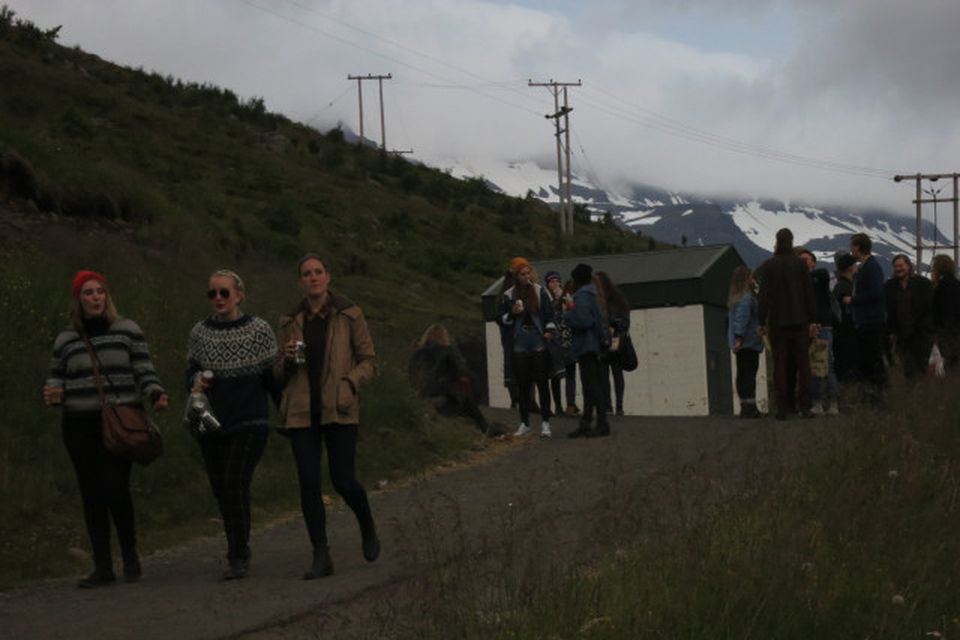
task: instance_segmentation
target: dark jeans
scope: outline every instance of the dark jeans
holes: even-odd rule
[[[227,559],[232,560],[250,557],[249,540],[251,523],[250,502],[250,489],[255,469],[265,449],[268,436],[266,431],[241,430],[214,435],[200,440],[200,446],[208,477],[222,517],[224,530],[228,546]]]
[[[901,363],[905,377],[909,379],[926,376],[930,354],[933,344],[933,340],[925,336],[912,336],[903,340],[898,336],[896,344],[897,356]]]
[[[518,399],[521,422],[529,426],[529,416],[533,387],[536,386],[539,392],[540,412],[543,420],[549,420],[551,415],[550,408],[550,391],[548,378],[550,365],[550,356],[548,350],[544,349],[539,351],[517,352],[513,353],[513,368],[518,384]]]
[[[601,392],[604,400],[604,405],[608,413],[615,409],[621,413],[623,409],[623,401],[625,389],[625,384],[623,370],[616,358],[616,354],[610,354],[614,360],[604,358],[601,363],[603,368],[601,376],[602,388]],[[611,401],[611,389],[610,380],[611,374],[613,379],[613,388],[615,399],[615,406]]]
[[[803,325],[770,327],[770,339],[774,360],[774,377],[777,405],[777,412],[781,414],[787,412],[790,406],[791,391],[793,386],[789,369],[794,369],[797,375],[796,386],[796,408],[802,411],[810,411],[809,393],[811,377],[809,358],[809,350],[810,340],[807,328]]]
[[[87,532],[90,539],[95,567],[102,572],[113,573],[110,522],[112,516],[122,554],[125,561],[137,558],[134,512],[129,486],[132,463],[107,451],[103,445],[101,414],[97,412],[64,412],[61,425],[64,443],[75,470],[82,499],[83,511]]]
[[[565,366],[565,375],[551,378],[551,386],[554,402],[555,413],[562,413],[564,407],[576,405],[576,363],[572,363]],[[566,396],[567,400],[565,405],[561,394],[561,379],[563,377]]]
[[[736,364],[736,390],[741,404],[746,403],[756,403],[756,377],[759,365],[760,352],[752,349],[742,348],[735,354]]]
[[[868,384],[867,394],[869,400],[875,403],[880,402],[882,392],[887,382],[887,375],[884,357],[887,336],[885,326],[880,325],[866,326],[857,328],[859,362],[862,380]]]
[[[835,331],[834,340],[835,370],[838,380],[841,384],[855,381],[859,379],[859,366],[858,343],[856,332],[846,327],[840,327]]]
[[[603,368],[596,353],[589,353],[581,356],[578,360],[581,376],[581,383],[584,398],[581,422],[584,426],[589,425],[593,419],[594,411],[596,414],[596,428],[605,428],[607,424],[607,419],[602,391],[602,382]]]
[[[320,424],[315,415],[310,428],[293,428],[285,431],[290,439],[298,473],[301,506],[311,543],[315,548],[327,545],[325,510],[322,500],[321,485],[323,447],[326,443],[330,477],[334,488],[353,512],[362,530],[373,526],[373,519],[366,491],[356,478],[356,450],[358,429],[357,425]]]

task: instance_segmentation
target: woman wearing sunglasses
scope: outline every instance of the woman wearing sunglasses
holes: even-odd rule
[[[210,276],[208,294],[214,314],[193,326],[189,339],[188,352],[187,387],[191,393],[206,393],[214,415],[221,428],[198,435],[198,439],[209,480],[221,513],[227,542],[228,567],[223,577],[227,580],[243,578],[249,572],[250,494],[250,487],[255,469],[265,449],[268,435],[269,399],[274,393],[272,368],[277,355],[277,343],[270,325],[262,319],[243,313],[239,306],[245,299],[245,287],[239,275],[229,270],[217,270]]]

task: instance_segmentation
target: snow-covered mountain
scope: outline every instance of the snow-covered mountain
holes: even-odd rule
[[[787,226],[793,231],[796,245],[805,246],[830,265],[835,251],[847,249],[850,237],[857,232],[866,232],[874,242],[874,251],[889,272],[889,260],[898,253],[915,256],[915,217],[877,210],[857,210],[851,207],[809,206],[759,199],[712,198],[672,192],[637,184],[626,194],[603,188],[582,177],[573,176],[571,189],[574,202],[585,205],[596,218],[610,213],[616,223],[635,232],[674,244],[733,244],[749,265],[756,266],[772,253],[776,230]],[[523,196],[529,193],[554,206],[559,205],[556,171],[542,168],[531,162],[487,164],[481,167],[449,162],[446,169],[456,177],[483,178],[495,189],[511,195]],[[933,244],[934,224],[925,220],[922,229],[925,245]],[[947,244],[942,225],[936,239],[939,245]],[[926,250],[924,263],[931,257],[931,252]]]

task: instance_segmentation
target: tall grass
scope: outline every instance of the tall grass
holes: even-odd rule
[[[399,637],[533,638],[950,638],[960,634],[960,422],[957,377],[893,391],[886,409],[878,411],[862,408],[837,421],[789,425],[809,431],[799,441],[776,432],[784,426],[771,422],[750,454],[734,452],[640,482],[613,503],[583,516],[603,527],[602,533],[588,527],[579,549],[559,563],[539,543],[556,533],[551,524],[526,529],[513,523],[503,529],[510,546],[489,546],[437,564],[433,573],[422,581],[417,601],[444,603],[442,607],[425,606],[412,624],[409,616],[384,617],[382,628],[404,628]]]

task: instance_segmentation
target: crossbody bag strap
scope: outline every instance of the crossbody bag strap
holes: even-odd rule
[[[81,337],[85,344],[91,359],[94,377],[101,403],[104,408],[108,405],[102,383],[99,365],[99,359],[88,336],[84,333],[81,333]]]

